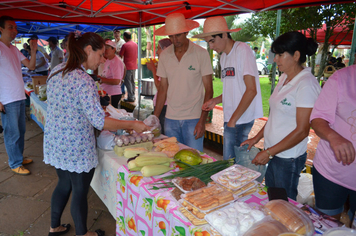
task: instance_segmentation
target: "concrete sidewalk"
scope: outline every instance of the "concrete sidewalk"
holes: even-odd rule
[[[8,158],[5,148],[3,134],[0,134],[0,236],[21,236],[25,235],[44,236],[48,235],[50,224],[50,203],[52,194],[57,182],[57,176],[54,167],[44,164],[43,159],[43,132],[35,122],[27,119],[26,126],[25,145],[24,156],[30,157],[34,162],[26,166],[32,173],[27,176],[22,176],[14,174],[8,166]],[[88,228],[92,231],[100,228],[105,231],[108,236],[115,236],[115,220],[93,190],[90,190],[88,197],[89,206],[88,219]],[[70,205],[68,204],[62,217],[62,224],[69,223],[73,226],[67,235],[75,235],[74,224],[70,212]]]

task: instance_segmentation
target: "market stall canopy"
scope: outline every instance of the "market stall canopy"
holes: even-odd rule
[[[353,31],[346,25],[341,25],[339,26],[334,28],[333,32],[329,39],[329,43],[333,45],[351,45],[352,41]],[[316,41],[320,43],[325,43],[325,38],[327,27],[324,23],[322,27],[323,28],[318,29],[316,35]],[[310,34],[310,29],[306,30],[302,30],[301,32],[305,34],[307,37],[311,37]]]
[[[111,31],[115,29],[120,29],[121,27],[112,26],[104,25],[106,26],[101,25],[97,25],[75,24],[64,23],[42,22],[25,22],[17,21],[18,36],[23,37],[28,37],[33,34],[37,34],[39,38],[46,39],[51,36],[62,38],[68,34],[77,30],[83,33],[88,32],[93,32],[97,33]]]
[[[2,0],[0,3],[0,15],[10,15],[20,21],[32,21],[55,22],[85,24],[112,25],[130,27],[136,27],[142,25],[151,25],[163,23],[167,14],[175,12],[180,12],[184,14],[186,18],[204,18],[217,15],[228,15],[278,9],[337,3],[353,2],[353,0],[345,0],[341,1],[331,0],[236,0],[144,0],[35,0]]]

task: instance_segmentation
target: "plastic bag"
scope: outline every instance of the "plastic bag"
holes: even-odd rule
[[[40,85],[38,88],[39,92],[38,93],[38,98],[42,101],[46,101],[47,99],[47,93],[46,95],[47,86],[45,83],[44,85]]]
[[[150,130],[154,135],[156,137],[160,136],[161,132],[161,127],[159,119],[154,115],[151,115],[148,117],[143,121],[146,125],[151,127],[151,130]]]
[[[307,204],[311,206],[314,206],[314,202],[313,185],[312,175],[307,173],[301,173],[300,175],[298,187],[297,188],[298,192],[297,201],[302,204]]]
[[[258,148],[254,147],[251,148],[249,152],[247,152],[247,149],[248,145],[241,146],[243,147],[234,146],[235,156],[236,156],[235,161],[235,163],[246,167],[253,170],[257,171],[261,173],[261,176],[256,179],[258,182],[262,182],[266,172],[267,166],[265,165],[255,165],[251,163],[251,162],[260,151]]]
[[[97,144],[98,148],[105,150],[113,150],[115,145],[114,139],[116,135],[107,130],[103,130],[100,134],[98,138],[97,139]]]
[[[143,99],[141,102],[141,104],[136,106],[133,112],[133,116],[137,119],[142,121],[144,120],[153,113],[154,109],[153,102],[154,101],[150,100]]]

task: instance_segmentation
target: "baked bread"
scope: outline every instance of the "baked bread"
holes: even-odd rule
[[[253,225],[244,235],[245,236],[276,236],[282,233],[289,232],[289,231],[283,224],[278,221],[275,220],[270,217],[266,217],[261,221]]]
[[[291,231],[295,233],[310,236],[308,235],[313,235],[314,229],[313,223],[306,213],[297,207],[293,204],[283,200],[277,199],[279,200],[274,200],[270,201],[264,206],[267,214],[269,214],[275,219],[279,221]]]

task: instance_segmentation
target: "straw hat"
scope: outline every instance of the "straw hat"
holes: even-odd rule
[[[204,38],[208,36],[219,34],[227,32],[237,32],[241,30],[241,28],[240,28],[229,30],[226,22],[225,18],[221,16],[214,16],[216,17],[211,17],[206,19],[204,23],[203,32],[204,33],[193,36],[193,38]]]
[[[163,36],[166,35],[173,35],[182,33],[187,32],[195,28],[199,27],[199,23],[195,21],[191,20],[186,20],[183,14],[181,13],[173,13],[169,15],[168,15],[165,20],[165,26],[163,26],[155,31],[155,35]]]

